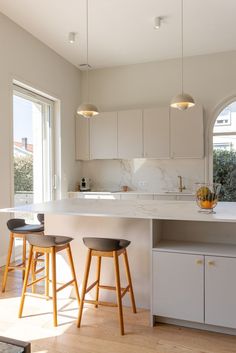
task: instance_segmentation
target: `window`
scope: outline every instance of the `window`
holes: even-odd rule
[[[32,92],[15,85],[13,95],[13,145],[14,167],[14,205],[20,205],[30,203],[35,203],[52,200],[54,197],[54,187],[53,183],[54,177],[54,159],[53,136],[53,118],[54,102]]]
[[[231,110],[228,108],[227,108],[223,110],[216,120],[215,126],[230,126],[231,124]]]
[[[222,184],[221,193],[221,201],[236,201],[236,102],[233,102],[222,111],[217,118],[213,130],[213,181]]]

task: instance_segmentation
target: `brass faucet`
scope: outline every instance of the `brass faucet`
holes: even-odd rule
[[[178,186],[179,192],[184,192],[182,191],[186,189],[186,188],[183,184],[183,177],[182,176],[178,176],[179,180],[179,188]]]

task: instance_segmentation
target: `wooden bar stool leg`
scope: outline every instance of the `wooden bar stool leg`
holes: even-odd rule
[[[35,258],[37,253],[34,254],[36,255],[33,254],[31,262],[31,274],[32,282],[35,281],[36,277],[35,272]],[[32,293],[35,293],[35,285],[32,285]]]
[[[5,292],[6,284],[7,283],[8,271],[9,270],[8,268],[10,264],[12,252],[14,241],[14,234],[12,233],[10,233],[10,239],[9,243],[7,259],[5,268],[3,280],[2,285],[2,292]]]
[[[136,307],[134,295],[133,289],[131,276],[130,271],[129,265],[128,258],[126,250],[125,250],[123,254],[124,263],[125,265],[126,275],[129,286],[130,297],[131,299],[133,313],[136,313]]]
[[[55,247],[52,247],[51,249],[52,267],[52,290],[53,308],[53,316],[54,326],[57,326],[57,291],[56,274],[56,254]]]
[[[113,251],[114,263],[115,270],[116,284],[116,288],[117,300],[119,316],[120,324],[120,331],[121,335],[124,335],[124,327],[123,314],[122,303],[121,292],[120,277],[119,264],[118,255],[116,251]]]
[[[23,245],[22,260],[23,265],[26,269],[26,240],[24,236],[23,239]],[[25,270],[23,270],[22,273],[22,278],[24,281],[25,274]]]
[[[101,265],[101,256],[98,256],[97,259],[97,274],[96,278],[97,282],[96,289],[96,301],[100,300],[99,299],[99,289],[100,281]],[[95,304],[95,308],[99,307],[98,306],[98,304]]]
[[[33,251],[33,247],[34,246],[30,245],[30,249],[29,253],[28,264],[26,270],[22,292],[21,301],[20,306],[19,313],[18,317],[20,318],[22,317],[23,307],[24,307],[25,295],[27,287],[28,280],[30,271],[32,265]]]
[[[82,316],[83,310],[84,301],[87,287],[87,285],[89,274],[91,262],[91,256],[92,250],[89,249],[87,255],[86,265],[85,270],[84,276],[83,283],[82,291],[80,304],[78,318],[77,322],[77,326],[80,327],[81,323]]]
[[[79,294],[78,285],[77,281],[76,276],[74,265],[71,249],[70,244],[68,244],[67,251],[68,256],[70,264],[71,271],[73,280],[74,280],[74,286],[76,294],[77,300],[78,300],[78,304],[80,304],[80,298]]]
[[[45,273],[46,277],[45,282],[45,296],[47,296],[48,297],[47,300],[49,299],[49,268],[50,264],[49,257],[49,253],[46,253],[45,256]]]

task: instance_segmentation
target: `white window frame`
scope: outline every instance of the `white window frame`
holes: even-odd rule
[[[236,102],[236,95],[233,96],[229,97],[220,102],[214,109],[208,124],[206,133],[205,138],[206,153],[205,164],[205,169],[206,173],[205,176],[205,181],[210,183],[213,182],[213,135],[217,135],[223,136],[223,134],[228,135],[236,135],[236,131],[235,134],[231,132],[221,133],[213,133],[213,131],[216,120],[222,111],[228,107],[230,105],[235,102]]]
[[[57,189],[56,180],[56,166],[55,143],[55,101],[48,98],[38,93],[34,92],[15,83],[13,85],[13,96],[15,95],[25,99],[31,100],[31,101],[41,105],[44,111],[43,113],[45,117],[50,125],[49,133],[50,133],[49,139],[50,147],[45,145],[45,140],[43,138],[43,150],[49,150],[50,154],[47,160],[44,157],[43,161],[44,165],[43,166],[43,170],[48,169],[49,160],[51,160],[50,167],[50,176],[49,173],[42,175],[43,185],[43,189],[42,191],[44,200],[46,194],[49,195],[50,193],[50,199],[53,200],[56,198],[56,187]],[[46,124],[43,123],[43,129],[42,134],[45,135],[45,129]],[[44,190],[44,185],[47,185],[48,190]],[[14,185],[13,187],[13,194],[14,192]],[[13,177],[14,180],[14,174]]]

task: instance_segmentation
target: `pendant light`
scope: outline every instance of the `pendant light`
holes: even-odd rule
[[[86,50],[86,63],[87,61],[86,70],[87,92],[87,103],[84,103],[79,106],[77,110],[77,114],[81,115],[86,118],[90,118],[95,116],[99,114],[99,112],[96,106],[90,103],[88,103],[89,101],[89,57],[88,55],[89,51],[88,47],[89,37],[89,17],[88,13],[89,11],[88,0],[86,0],[86,15],[87,19],[86,32],[87,45]]]
[[[189,108],[194,106],[195,104],[193,97],[191,95],[184,93],[183,88],[184,74],[183,61],[184,55],[183,42],[183,31],[184,27],[183,14],[183,0],[181,0],[181,93],[172,98],[170,106],[174,108],[176,108],[183,111]]]

